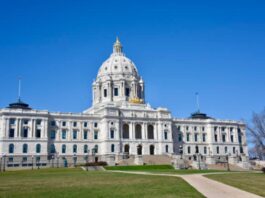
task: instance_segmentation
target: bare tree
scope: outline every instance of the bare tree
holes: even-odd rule
[[[261,160],[265,160],[265,109],[260,113],[253,113],[251,125],[250,123],[247,127],[248,131],[249,139],[253,146],[254,147],[250,149],[251,153],[252,156],[260,159]]]

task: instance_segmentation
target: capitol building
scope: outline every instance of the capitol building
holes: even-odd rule
[[[92,84],[93,102],[91,107],[79,113],[60,113],[34,109],[20,99],[5,108],[0,109],[0,143],[1,163],[5,163],[6,167],[19,167],[36,165],[47,166],[57,162],[67,165],[97,161],[104,161],[111,165],[142,164],[176,164],[179,159],[184,160],[192,166],[199,161],[208,165],[216,164],[226,160],[230,163],[244,168],[248,159],[248,151],[246,141],[246,125],[240,121],[222,120],[216,119],[198,111],[187,118],[173,118],[168,108],[154,108],[145,102],[145,82],[138,72],[135,65],[123,52],[122,43],[117,39],[113,46],[113,51],[109,58],[100,66],[96,79]]]

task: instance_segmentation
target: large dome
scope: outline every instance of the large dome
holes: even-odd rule
[[[139,78],[138,72],[133,62],[123,54],[122,50],[122,46],[118,38],[117,39],[113,46],[113,52],[109,58],[105,61],[104,61],[99,70],[98,73],[97,77],[99,78],[108,76],[110,77],[114,75],[116,76],[120,75],[123,76]]]

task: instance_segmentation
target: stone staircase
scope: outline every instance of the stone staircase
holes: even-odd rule
[[[169,164],[170,166],[172,159],[170,156],[166,155],[142,155],[144,164],[150,165],[154,165]],[[130,155],[128,159],[123,159],[118,162],[118,165],[124,166],[129,165],[135,165],[135,157]]]
[[[227,170],[227,164],[225,163],[223,164],[220,163],[216,164],[208,164],[208,169],[221,170]],[[247,170],[242,168],[238,166],[233,164],[229,164],[229,167],[231,171],[247,171]]]

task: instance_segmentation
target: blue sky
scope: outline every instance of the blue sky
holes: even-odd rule
[[[195,92],[200,92],[200,110],[216,118],[229,119],[250,119],[253,111],[258,112],[264,108],[265,94],[265,1],[225,1],[120,1],[58,1],[26,1],[0,1],[0,107],[4,107],[17,99],[17,77],[22,75],[22,99],[36,109],[46,109],[50,111],[73,112],[80,112],[91,105],[91,84],[102,62],[109,57],[115,37],[119,36],[124,48],[125,54],[134,61],[146,84],[146,99],[154,107],[162,106],[170,109],[175,117],[187,117],[196,110]]]

